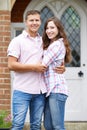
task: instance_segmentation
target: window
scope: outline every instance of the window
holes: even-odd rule
[[[81,65],[80,60],[80,50],[81,52],[80,47],[80,43],[81,45],[80,38],[80,18],[78,14],[74,8],[72,7],[70,7],[66,9],[61,18],[61,21],[64,27],[69,40],[72,52],[72,62],[66,66],[76,67],[80,67],[80,63]]]

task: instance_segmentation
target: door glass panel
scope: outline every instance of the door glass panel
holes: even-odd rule
[[[81,61],[80,56],[81,52],[79,51],[81,51],[80,44],[81,44],[80,37],[80,18],[78,14],[74,8],[72,7],[70,7],[66,9],[61,18],[61,21],[64,27],[66,33],[68,37],[70,43],[72,54],[72,62],[71,63],[66,65],[66,66],[71,67],[80,67],[81,63],[80,59]]]
[[[41,18],[42,22],[41,26],[39,30],[40,35],[42,35],[43,30],[44,26],[45,23],[48,18],[54,16],[53,12],[47,7],[45,6],[41,11]]]

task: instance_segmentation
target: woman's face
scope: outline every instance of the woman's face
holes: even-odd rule
[[[51,41],[54,41],[56,37],[58,34],[58,29],[54,23],[55,22],[52,21],[48,22],[46,29],[46,33],[48,37]]]

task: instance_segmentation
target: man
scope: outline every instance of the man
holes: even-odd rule
[[[13,39],[10,44],[8,48],[8,65],[9,69],[15,72],[15,74],[13,84],[13,115],[12,130],[21,130],[23,129],[26,116],[28,109],[29,106],[30,118],[30,130],[40,130],[41,128],[41,121],[45,103],[45,99],[46,87],[44,83],[43,77],[41,72],[43,72],[46,70],[46,66],[37,64],[42,60],[43,49],[42,46],[42,39],[38,33],[38,30],[41,24],[41,20],[39,11],[35,10],[32,10],[27,12],[25,18],[26,30],[23,31],[22,34],[21,34]],[[60,68],[60,72],[62,72],[61,70]]]

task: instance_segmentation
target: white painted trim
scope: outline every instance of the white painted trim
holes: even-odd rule
[[[0,0],[0,10],[11,10],[11,4],[10,0]]]
[[[15,38],[16,33],[15,35],[15,31],[19,29],[19,30],[23,30],[21,29],[25,28],[25,24],[23,23],[11,23],[11,40],[14,36]]]
[[[23,19],[25,15],[28,10],[35,9],[41,11],[41,9],[42,9],[46,6],[50,9],[51,9],[55,16],[57,15],[55,9],[56,8],[52,8],[54,7],[49,3],[54,2],[54,0],[48,0],[50,1],[44,0],[45,1],[37,0],[38,1],[32,0],[27,7],[24,13]],[[55,2],[58,2],[58,0],[55,0]],[[38,3],[39,3],[39,4],[38,5]]]

